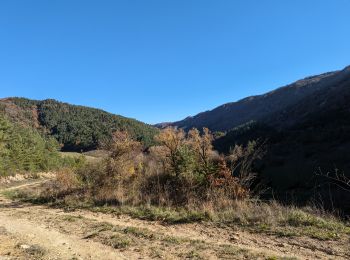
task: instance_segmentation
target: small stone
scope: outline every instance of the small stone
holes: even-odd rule
[[[281,243],[280,243],[275,246],[279,247],[283,247],[282,248],[286,246],[285,244]]]
[[[233,242],[239,240],[239,238],[234,236],[231,236],[229,239],[229,241]]]
[[[26,250],[32,248],[28,245],[24,244],[19,246],[21,247],[19,248]]]

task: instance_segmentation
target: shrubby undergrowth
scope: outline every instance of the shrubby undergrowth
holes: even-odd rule
[[[129,133],[121,131],[114,133],[112,141],[103,146],[109,151],[109,156],[99,163],[89,164],[76,170],[62,169],[57,175],[57,179],[51,188],[51,195],[56,198],[62,198],[72,195],[90,200],[96,205],[103,205],[107,204],[120,205],[184,206],[190,208],[204,207],[219,208],[226,207],[238,200],[244,200],[253,196],[252,185],[255,175],[252,168],[254,161],[260,157],[262,150],[255,142],[250,142],[247,147],[237,146],[232,149],[230,154],[226,156],[218,154],[212,147],[213,135],[208,129],[203,129],[202,133],[195,129],[186,134],[182,129],[168,128],[159,133],[156,137],[157,145],[144,150],[142,144],[130,137]]]

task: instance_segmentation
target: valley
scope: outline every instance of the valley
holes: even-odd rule
[[[52,100],[39,101],[20,98],[0,99],[0,135],[2,180],[10,180],[0,185],[0,256],[7,259],[261,259],[349,259],[350,229],[348,221],[350,207],[347,203],[350,159],[345,151],[349,148],[350,96],[350,76],[348,67],[343,70],[310,77],[261,96],[250,97],[175,123],[166,123],[153,126],[96,109],[72,105]]]
[[[350,254],[350,0],[278,1],[274,0],[192,1],[84,1],[0,0],[0,260],[135,260],[139,259],[180,260],[349,260]]]

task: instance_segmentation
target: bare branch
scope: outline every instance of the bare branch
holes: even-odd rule
[[[339,170],[340,169],[335,169],[335,171],[332,175],[330,172],[325,173],[324,174],[320,168],[318,171],[318,173],[316,173],[316,176],[319,176],[324,178],[328,180],[328,182],[337,186],[343,190],[349,192],[350,192],[350,178],[345,175],[344,173],[340,173]]]

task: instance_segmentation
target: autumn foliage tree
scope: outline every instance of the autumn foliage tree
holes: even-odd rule
[[[138,141],[133,139],[127,131],[117,131],[113,133],[111,141],[101,144],[101,147],[108,152],[108,156],[102,161],[93,165],[89,165],[77,171],[77,173],[85,189],[84,193],[90,193],[96,202],[103,203],[120,203],[122,204],[129,200],[129,198],[134,196],[131,191],[136,184],[135,181],[137,178],[141,178],[140,174],[142,169],[142,151],[143,145]]]
[[[170,169],[174,172],[176,176],[179,176],[181,172],[180,163],[182,159],[181,156],[181,150],[184,146],[186,136],[184,131],[182,129],[178,129],[169,127],[160,132],[155,138],[156,140],[164,149],[162,149],[164,153],[165,157]]]
[[[200,166],[207,174],[210,169],[210,159],[213,153],[213,147],[212,143],[214,139],[213,135],[208,128],[203,128],[203,134],[201,135],[199,131],[197,129],[193,129],[189,131],[188,135],[188,139],[187,141],[197,158],[199,166]]]
[[[109,156],[106,160],[106,172],[110,178],[120,179],[124,179],[136,173],[138,165],[137,159],[140,155],[142,151],[142,144],[138,141],[134,140],[127,131],[115,131],[112,136],[112,141],[108,143],[105,147],[109,153]]]

